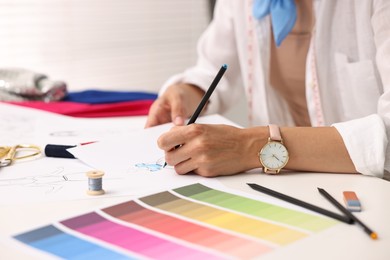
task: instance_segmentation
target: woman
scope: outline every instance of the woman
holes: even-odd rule
[[[230,175],[261,167],[268,173],[278,173],[283,168],[288,170],[318,172],[353,173],[382,177],[390,170],[390,152],[388,139],[390,127],[390,2],[371,0],[364,1],[284,0],[252,1],[218,0],[214,18],[198,43],[198,62],[195,66],[172,78],[164,85],[159,97],[150,109],[146,127],[173,121],[177,126],[161,136],[158,141],[160,148],[165,150],[167,163],[174,166],[177,173],[184,174],[192,171],[203,176]],[[214,92],[206,109],[207,113],[223,112],[236,102],[243,84],[248,102],[249,120],[253,127],[243,129],[222,125],[198,125],[182,126],[185,118],[192,114],[220,66],[226,62],[229,68]],[[277,155],[268,142],[269,137],[275,138],[273,145],[280,143],[279,133],[284,143],[279,147],[287,150],[285,155]],[[183,145],[178,149],[172,149],[178,144]]]

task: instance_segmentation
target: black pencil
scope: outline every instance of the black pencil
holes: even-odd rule
[[[370,237],[375,240],[376,239],[378,238],[377,234],[374,232],[369,228],[354,215],[344,207],[334,198],[327,192],[323,189],[321,188],[317,188],[321,195],[322,195],[336,207],[347,216],[352,219],[355,223],[359,224]]]
[[[348,217],[341,215],[335,213],[316,206],[300,200],[289,196],[256,184],[252,183],[247,183],[251,188],[255,190],[272,196],[283,200],[291,203],[305,208],[324,215],[335,219],[348,224],[352,224],[352,219]]]
[[[189,125],[195,122],[201,112],[206,104],[208,102],[211,95],[215,89],[223,75],[227,69],[227,64],[223,64],[216,76],[212,82],[209,88],[206,92],[202,98],[202,99],[197,108],[191,117],[187,124],[188,125]]]
[[[227,69],[227,64],[223,64],[210,86],[202,98],[198,106],[195,111],[190,118],[187,124],[188,125],[195,123],[196,120],[209,100],[211,95],[215,89],[219,82],[222,77]],[[173,149],[176,149],[180,147],[180,145],[178,145]],[[163,168],[164,167],[168,164],[165,161]]]

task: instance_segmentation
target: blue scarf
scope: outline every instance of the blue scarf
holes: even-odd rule
[[[294,26],[297,17],[296,6],[294,0],[254,0],[253,11],[254,17],[260,20],[264,17],[270,14],[271,18],[273,33],[276,44],[279,47],[282,42],[292,29]]]

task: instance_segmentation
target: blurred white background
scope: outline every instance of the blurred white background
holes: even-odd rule
[[[131,89],[156,91],[169,76],[180,71],[194,63],[196,56],[196,41],[209,22],[210,16],[208,0],[167,0],[161,1],[149,0],[0,0],[0,67],[22,67],[47,74],[52,78],[61,79],[67,82],[71,90],[90,88]]]
[[[66,81],[69,91],[74,91],[86,89],[133,90],[157,92],[167,78],[194,64],[196,59],[196,44],[199,37],[209,23],[211,16],[211,0],[167,0],[161,1],[149,0],[5,0],[0,0],[0,68],[19,67],[46,74],[52,79]],[[238,123],[244,124],[242,113],[231,112],[226,115]]]

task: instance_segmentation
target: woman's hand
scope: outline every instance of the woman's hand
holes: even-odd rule
[[[167,163],[173,166],[178,174],[185,174],[192,171],[202,176],[209,177],[224,175],[231,175],[261,166],[257,154],[259,148],[266,139],[267,133],[267,129],[265,128],[263,140],[257,134],[253,135],[253,130],[247,129],[241,129],[231,126],[219,125],[192,124],[187,126],[179,126],[173,127],[169,132],[162,134],[158,140],[158,146],[165,151],[165,158]],[[180,148],[174,148],[180,144]]]
[[[198,87],[193,85],[181,83],[179,84],[171,85],[151,106],[145,127],[146,128],[165,123],[172,122],[176,125],[183,125],[186,118],[188,118],[195,110],[204,94],[204,91]]]

